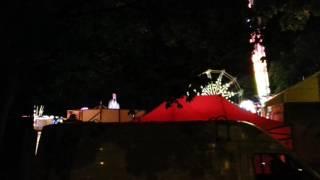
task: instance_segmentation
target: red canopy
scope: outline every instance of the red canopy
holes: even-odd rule
[[[166,106],[166,101],[147,114],[140,118],[141,122],[173,122],[196,121],[226,120],[232,121],[236,121],[245,122],[251,123],[265,130],[275,139],[279,141],[290,149],[292,149],[291,128],[287,126],[282,122],[264,118],[245,110],[230,102],[224,98],[220,96],[196,96],[191,102],[187,102],[185,97],[178,99],[178,103],[173,103],[168,109]],[[178,107],[178,104],[182,105],[182,109]]]
[[[141,122],[162,122],[193,121],[224,120],[238,121],[242,121],[252,123],[261,128],[266,130],[279,127],[284,124],[281,122],[272,120],[264,118],[252,113],[242,109],[236,105],[230,102],[224,98],[220,96],[196,96],[192,101],[188,102],[186,101],[186,97],[180,98],[177,103],[173,103],[168,109],[166,106],[166,101],[147,114],[141,118]],[[178,103],[180,104],[182,105],[182,109],[178,107]]]

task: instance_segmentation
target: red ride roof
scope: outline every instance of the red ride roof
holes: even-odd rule
[[[196,96],[192,101],[188,102],[186,101],[186,97],[181,98],[177,100],[182,106],[182,108],[178,108],[178,103],[173,103],[168,109],[166,106],[166,102],[164,102],[157,107],[153,110],[142,117],[141,118],[141,122],[172,122],[195,121],[223,120],[240,121],[252,123],[261,128],[267,130],[283,126],[282,122],[272,120],[264,118],[240,108],[236,105],[230,102],[224,98],[220,96]]]

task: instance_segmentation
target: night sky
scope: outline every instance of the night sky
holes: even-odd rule
[[[256,95],[252,66],[250,59],[252,47],[249,43],[249,35],[255,27],[255,23],[247,23],[248,19],[254,20],[255,16],[268,17],[272,2],[256,1],[259,6],[255,12],[249,11],[245,0],[230,2],[226,1],[218,2],[206,0],[199,2],[175,0],[156,1],[152,0],[97,1],[93,2],[83,1],[36,1],[28,2],[16,0],[8,2],[7,7],[3,14],[5,26],[2,30],[6,48],[3,55],[3,64],[5,77],[5,92],[3,96],[21,113],[31,112],[33,104],[44,104],[48,113],[56,113],[64,115],[67,109],[73,109],[85,106],[92,107],[98,105],[101,99],[105,105],[111,97],[111,92],[117,92],[121,108],[151,109],[166,99],[183,95],[187,87],[199,74],[207,69],[224,69],[230,74],[236,77],[245,92],[245,96],[252,98]],[[280,19],[282,14],[274,15],[265,22],[263,28],[266,35],[267,52],[271,59],[269,65],[271,69],[272,62],[287,62],[296,47],[295,41],[300,36],[302,31],[291,30],[287,31],[281,29],[284,23]],[[293,67],[284,77],[297,77],[293,80],[279,78],[285,82],[296,82],[302,74],[291,75]],[[317,66],[303,74],[314,72],[319,66],[319,62],[311,62]],[[277,78],[283,69],[277,68],[273,76]],[[273,81],[272,89],[281,88]],[[281,7],[279,2],[275,7]],[[299,62],[294,65],[299,66]]]

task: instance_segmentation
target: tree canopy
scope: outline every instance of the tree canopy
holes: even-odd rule
[[[178,95],[184,92],[191,78],[197,75],[208,68],[224,69],[236,75],[248,73],[250,65],[248,60],[250,47],[247,42],[248,36],[244,18],[246,5],[239,1],[236,5],[231,6],[226,3],[217,3],[206,1],[199,3],[180,1],[113,1],[109,2],[99,1],[89,4],[85,1],[69,2],[35,2],[23,3],[20,11],[16,18],[16,26],[10,27],[17,32],[8,32],[8,40],[13,41],[9,58],[14,60],[12,67],[24,65],[19,72],[28,88],[24,88],[21,93],[31,98],[29,102],[68,107],[77,107],[88,104],[93,105],[101,100],[106,102],[110,97],[112,92],[118,92],[120,101],[128,107],[147,107],[154,106],[165,98]],[[17,71],[13,67],[11,71]]]
[[[272,92],[276,93],[298,82],[320,70],[320,55],[317,46],[319,46],[320,40],[319,32],[320,24],[319,18],[320,12],[320,5],[319,1],[310,0],[308,1],[298,1],[294,0],[284,1],[270,1],[258,0],[258,10],[265,21],[265,41],[269,63],[269,76],[270,74]]]
[[[205,0],[198,2],[175,0],[166,1],[146,0],[80,1],[36,1],[28,2],[17,0],[8,2],[2,17],[5,25],[1,32],[6,46],[3,56],[5,60],[4,71],[5,105],[4,112],[24,113],[31,112],[32,104],[44,104],[51,112],[64,114],[66,109],[97,105],[100,100],[107,102],[111,97],[111,92],[117,92],[120,105],[127,108],[151,108],[167,98],[180,96],[185,92],[189,83],[199,74],[209,68],[222,69],[237,77],[249,95],[255,95],[252,65],[250,61],[251,46],[248,41],[250,31],[245,19],[250,16],[246,1],[235,1],[231,6],[229,2],[216,2]],[[263,18],[267,58],[270,63],[270,68],[273,92],[276,92],[319,69],[319,53],[316,48],[319,43],[318,29],[319,25],[319,1],[272,1],[256,0],[254,16]]]

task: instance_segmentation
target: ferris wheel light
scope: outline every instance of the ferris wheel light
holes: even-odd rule
[[[241,98],[242,94],[242,90],[236,80],[236,78],[227,73],[225,70],[216,70],[208,69],[208,70],[202,73],[201,75],[205,75],[207,78],[211,80],[208,84],[204,86],[202,84],[200,87],[201,91],[199,92],[195,89],[192,90],[199,96],[202,96],[219,95],[225,98],[230,101],[235,101],[233,100],[239,101]],[[190,94],[189,92],[185,93],[189,96]],[[189,84],[189,88],[192,87]],[[238,97],[234,98],[233,97],[237,96]],[[216,79],[213,78],[215,77]]]

